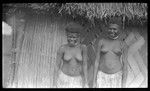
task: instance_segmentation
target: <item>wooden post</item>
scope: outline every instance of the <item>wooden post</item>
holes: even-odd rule
[[[12,49],[11,53],[12,51],[11,64],[11,70],[9,80],[12,87],[14,83],[17,87],[16,78],[17,78],[16,76],[18,64],[19,58],[20,60],[21,49],[23,41],[24,37],[23,39],[24,35],[24,31],[23,31],[25,23],[23,22],[25,22],[24,19],[18,19],[18,17],[16,17],[16,13],[12,18],[13,18],[12,21],[13,32],[12,35],[12,46],[11,51]]]
[[[10,67],[11,65],[11,70],[10,68],[11,72],[10,70],[9,82],[10,86],[13,86],[14,77],[15,65],[15,59],[16,59],[15,55],[16,55],[14,51],[12,51],[11,63]],[[11,17],[13,18],[13,27],[12,40],[12,49],[11,47],[12,50],[15,49],[16,45],[16,36],[15,23],[15,17]]]
[[[17,34],[16,39],[16,45],[15,50],[16,48],[15,55],[16,53],[15,58],[16,56],[15,61],[15,66],[14,75],[14,80],[16,81],[14,81],[17,86],[17,78],[16,80],[17,76],[18,75],[15,75],[17,72],[20,58],[20,56],[22,52],[21,53],[22,47],[22,46],[24,38],[24,29],[25,25],[23,22],[21,25],[17,27],[16,32],[16,36]]]

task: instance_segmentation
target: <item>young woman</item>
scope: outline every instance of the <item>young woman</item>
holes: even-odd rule
[[[94,71],[94,77],[93,86],[99,88],[117,88],[124,87],[126,82],[127,74],[127,64],[126,60],[121,60],[126,58],[123,56],[122,56],[125,52],[126,54],[126,47],[125,43],[120,40],[119,38],[120,26],[116,24],[110,24],[107,31],[106,30],[107,37],[100,40],[99,40],[97,53],[95,62]]]
[[[66,28],[66,31],[68,44],[62,45],[59,49],[57,55],[57,59],[55,69],[54,82],[54,86],[58,87],[59,88],[80,88],[85,87],[85,86],[87,83],[87,49],[85,45],[80,44],[80,39],[79,32],[75,30]]]

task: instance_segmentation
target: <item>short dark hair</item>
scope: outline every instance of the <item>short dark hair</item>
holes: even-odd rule
[[[109,28],[112,26],[113,26],[118,29],[120,30],[118,31],[122,31],[122,29],[121,25],[114,23],[112,23],[108,25],[108,29]]]
[[[84,28],[80,25],[76,23],[72,22],[68,24],[67,25],[65,29],[67,33],[75,33],[80,34],[80,33],[83,29]]]
[[[66,28],[65,31],[66,29],[66,33],[75,33],[79,34],[79,31],[74,30],[76,29],[69,28],[71,29]]]

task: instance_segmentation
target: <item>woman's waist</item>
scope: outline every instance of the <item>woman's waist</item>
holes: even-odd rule
[[[99,61],[101,62],[99,63],[109,67],[112,67],[117,65],[117,66],[122,64],[122,62],[121,58],[111,58],[101,57],[101,59]]]
[[[122,70],[119,70],[112,73],[110,72],[111,73],[107,72],[104,72],[106,71],[99,70],[97,74],[99,75],[103,74],[107,75],[111,75],[122,74]]]
[[[119,63],[106,63],[104,62],[99,65],[99,70],[100,70],[106,73],[110,74],[115,73],[121,70],[122,70],[122,65]]]
[[[69,76],[70,79],[69,80],[78,78],[82,79],[81,75],[71,75],[66,73],[62,70],[60,70],[59,72],[59,76],[60,78],[64,77],[62,78],[67,80]]]
[[[82,65],[83,64],[77,63],[73,63],[75,64],[68,62],[70,63],[67,63],[63,62],[62,67],[66,68],[70,68],[67,70],[72,69],[76,69],[74,68],[81,69]]]
[[[120,56],[114,55],[108,55],[106,54],[100,57],[102,58],[100,59],[109,61],[113,60],[116,61],[120,60]]]
[[[73,76],[77,76],[81,75],[82,69],[81,65],[73,65],[67,64],[63,64],[62,69],[61,67],[62,72],[66,74],[66,75]]]

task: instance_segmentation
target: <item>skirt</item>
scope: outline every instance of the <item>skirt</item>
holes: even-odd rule
[[[97,88],[121,88],[122,80],[122,71],[120,71],[116,73],[112,74],[108,74],[101,71],[99,71],[97,77]]]
[[[82,77],[80,76],[72,77],[65,74],[61,71],[60,70],[59,76],[57,82],[57,88],[82,88]]]

